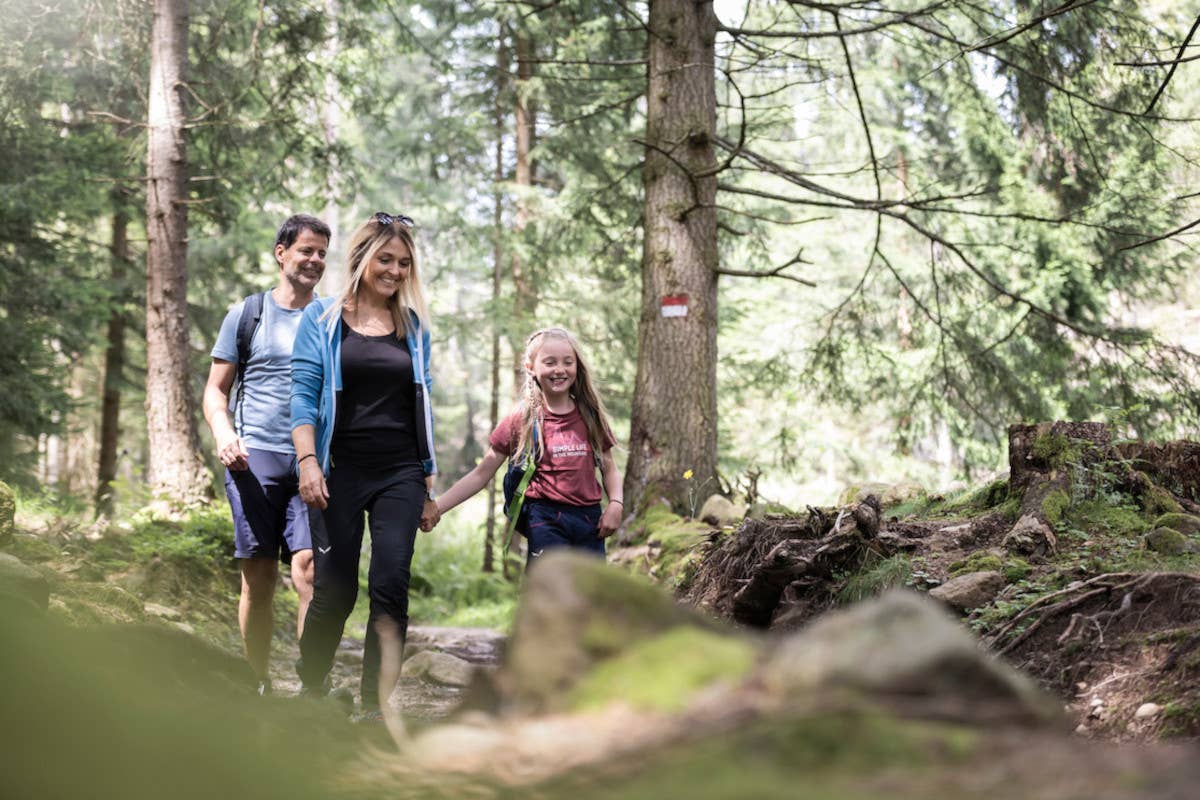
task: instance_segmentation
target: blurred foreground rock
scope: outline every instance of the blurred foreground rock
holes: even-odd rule
[[[1014,670],[982,652],[976,639],[937,602],[903,589],[822,618],[787,636],[747,635],[678,607],[669,597],[600,562],[566,553],[549,556],[529,578],[509,656],[497,680],[498,701],[490,713],[472,711],[452,723],[430,727],[404,744],[397,758],[364,766],[370,791],[410,798],[436,789],[439,796],[509,796],[507,787],[532,787],[540,798],[690,797],[695,798],[796,796],[830,798],[875,796],[884,775],[890,798],[950,796],[1089,798],[1186,797],[1197,774],[1193,759],[1177,751],[1146,749],[1131,753],[1071,738],[1057,703]]]
[[[33,608],[44,611],[48,607],[50,590],[48,581],[37,569],[25,564],[16,557],[6,553],[0,553],[0,594],[10,599],[27,604]]]

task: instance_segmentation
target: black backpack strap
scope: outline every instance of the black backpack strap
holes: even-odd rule
[[[236,341],[238,357],[236,376],[237,383],[236,400],[236,410],[240,417],[243,402],[244,392],[244,376],[251,353],[251,345],[253,336],[261,321],[265,299],[266,291],[246,296],[239,320],[236,335]]]

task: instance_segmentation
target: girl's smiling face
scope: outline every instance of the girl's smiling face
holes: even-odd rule
[[[397,237],[392,239],[376,251],[362,277],[359,292],[366,292],[382,301],[386,301],[396,293],[400,285],[410,276],[413,262],[410,250],[403,240]]]
[[[545,337],[541,345],[533,356],[532,362],[526,365],[548,399],[567,398],[575,381],[577,369],[577,356],[571,345],[564,339]]]

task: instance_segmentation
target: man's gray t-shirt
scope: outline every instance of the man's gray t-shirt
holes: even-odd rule
[[[268,291],[264,300],[262,316],[252,338],[250,356],[246,366],[242,408],[238,410],[236,383],[231,392],[230,410],[233,415],[235,429],[247,447],[276,452],[293,453],[290,419],[291,354],[303,309],[288,309],[280,307]],[[232,307],[225,317],[211,353],[212,358],[237,363],[237,329],[244,305],[243,301]]]

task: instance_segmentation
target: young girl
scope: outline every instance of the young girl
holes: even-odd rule
[[[575,339],[565,329],[554,327],[536,331],[527,340],[524,356],[525,382],[517,409],[499,424],[489,438],[490,449],[477,466],[437,500],[439,516],[481,490],[511,454],[532,451],[537,468],[525,494],[523,515],[527,515],[528,566],[554,547],[570,547],[605,556],[605,538],[617,530],[623,513],[622,478],[610,451],[615,442],[605,411]],[[596,477],[596,453],[600,453],[599,462],[607,503],[601,512],[601,486]]]
[[[305,309],[292,353],[291,420],[302,500],[309,504],[315,567],[314,592],[301,637],[299,671],[305,693],[321,695],[347,618],[356,602],[364,514],[368,515],[372,546],[368,583],[370,610],[364,653],[361,695],[365,714],[378,714],[380,702],[388,699],[398,679],[407,624],[410,569],[418,526],[436,524],[434,441],[429,395],[430,336],[428,314],[421,287],[410,218],[379,212],[359,227],[348,244],[346,287],[338,297],[319,300]]]

